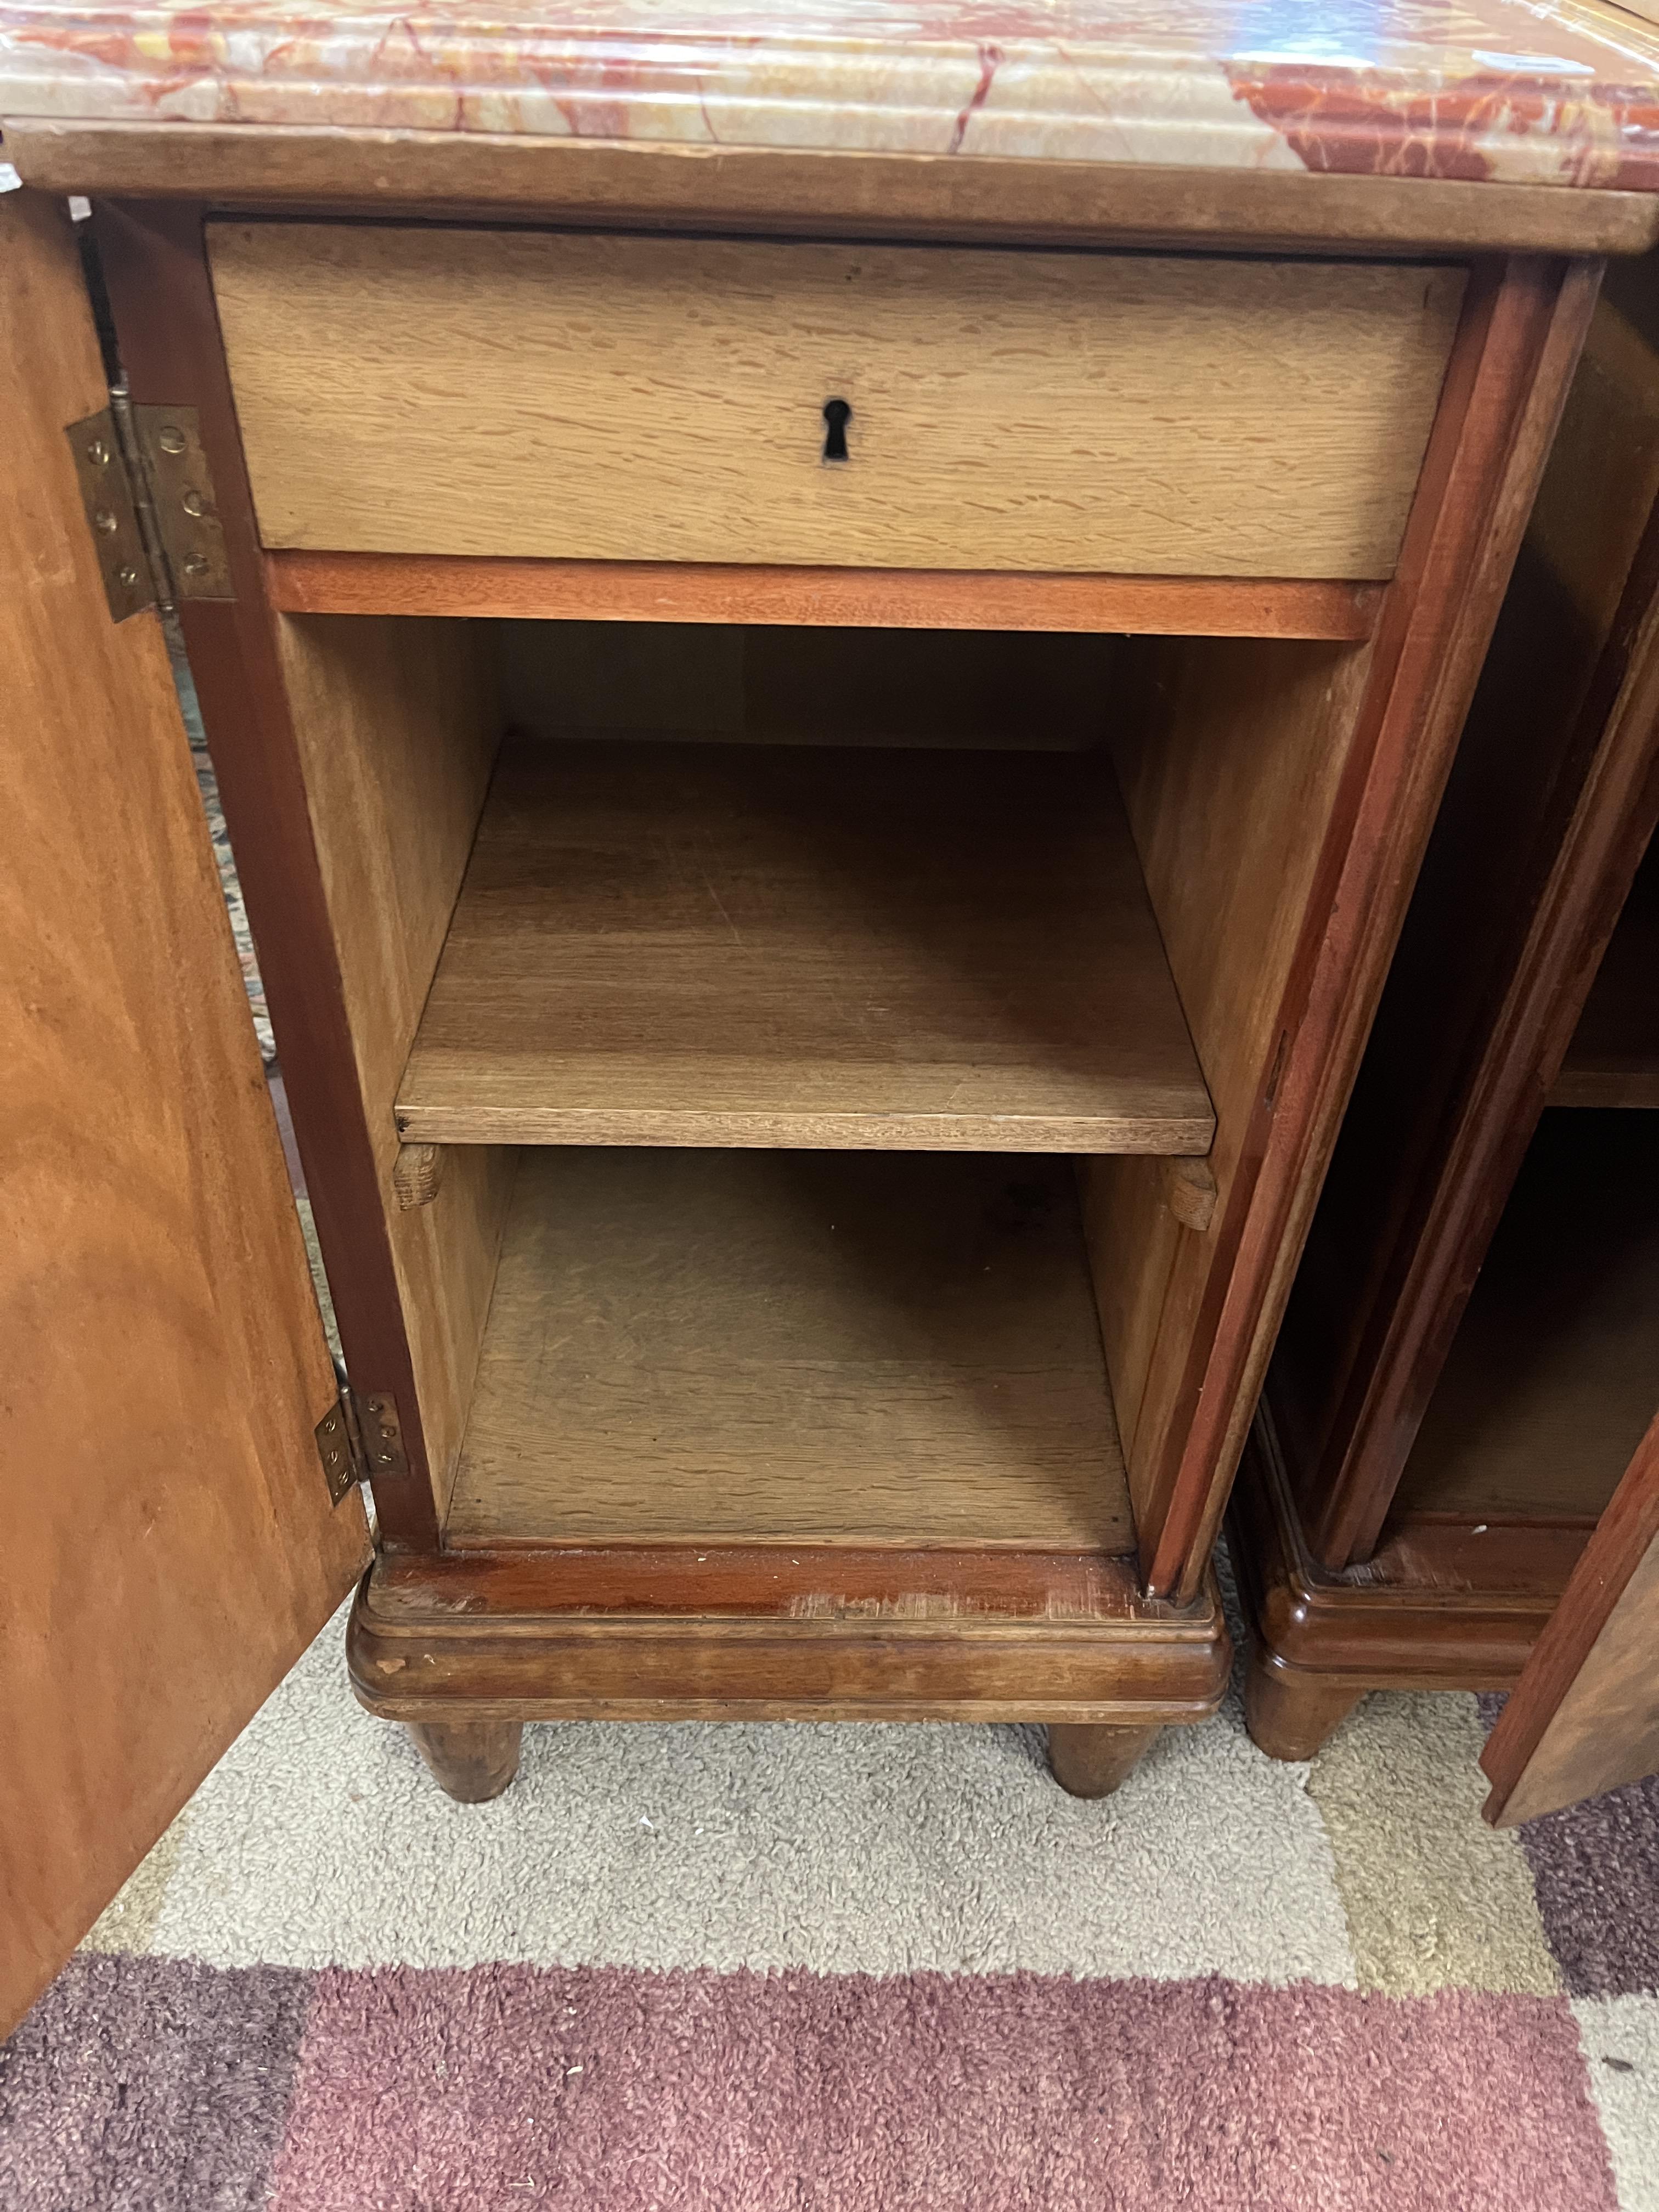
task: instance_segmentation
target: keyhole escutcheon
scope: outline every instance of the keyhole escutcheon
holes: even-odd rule
[[[843,398],[830,398],[824,402],[822,410],[826,433],[822,459],[825,462],[846,462],[848,459],[846,430],[854,411],[851,406]]]

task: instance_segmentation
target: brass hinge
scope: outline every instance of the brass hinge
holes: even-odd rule
[[[112,620],[118,623],[149,606],[170,610],[179,600],[233,599],[225,544],[194,408],[132,404],[118,391],[108,407],[67,428],[75,467]]]
[[[314,1433],[330,1497],[337,1507],[356,1482],[407,1475],[409,1469],[395,1399],[387,1392],[360,1393],[342,1381],[338,1399],[316,1427]]]

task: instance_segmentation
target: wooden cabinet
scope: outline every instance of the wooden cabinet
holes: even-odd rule
[[[370,1711],[410,1725],[447,1789],[473,1799],[507,1786],[523,1722],[547,1717],[1026,1719],[1048,1723],[1057,1777],[1085,1795],[1113,1788],[1156,1730],[1214,1711],[1230,1662],[1210,1555],[1291,1278],[1597,283],[1595,264],[1498,251],[1335,262],[1259,251],[1128,257],[1103,224],[1053,252],[836,244],[834,198],[774,243],[561,234],[544,208],[510,232],[363,222],[248,196],[97,201],[93,229],[139,439],[130,458],[161,523],[209,530],[171,574],[258,950],[350,1379],[335,1401],[167,689],[156,613],[106,607],[75,472],[100,441],[94,330],[64,215],[29,192],[4,198],[7,401],[27,416],[28,492],[7,541],[33,717],[17,836],[44,882],[9,918],[42,969],[8,1018],[48,1039],[29,1109],[49,1131],[26,1300],[47,1375],[88,1417],[8,1403],[6,1450],[58,1471],[28,1493],[44,1590],[9,1662],[31,1717],[4,1785],[73,1838],[118,1759],[126,1809],[74,1875],[8,1815],[30,1931],[4,1986],[24,2002],[365,1562],[356,1471],[371,1480],[378,1538],[348,1637],[351,1684]],[[66,1038],[99,1023],[123,1041],[107,1083],[82,1086]],[[118,1253],[75,1235],[128,1209]]]
[[[1654,264],[1615,264],[1597,313],[1457,760],[1274,1358],[1240,1504],[1239,1549],[1257,1616],[1252,1694],[1257,1740],[1287,1755],[1305,1755],[1367,1687],[1519,1687],[1489,1751],[1493,1816],[1513,1821],[1659,1765],[1649,1549],[1659,1503],[1652,1430],[1659,1390],[1659,855],[1649,842],[1659,808],[1659,361]]]

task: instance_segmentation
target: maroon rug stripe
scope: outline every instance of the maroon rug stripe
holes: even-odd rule
[[[271,2164],[284,2127],[314,1976],[274,1966],[229,1972],[190,1963],[147,1958],[82,1955],[73,1960],[0,2051],[0,2203],[11,2212],[243,2212],[268,2204]]]
[[[443,2212],[544,2202],[614,2212],[1146,2212],[1188,2203],[1220,2212],[1614,2212],[1613,2186],[1566,2002],[1461,1993],[1401,2001],[1318,1987],[926,1975],[892,1978],[500,1967],[466,1973],[400,1969],[320,1975],[275,2177],[278,2212]]]

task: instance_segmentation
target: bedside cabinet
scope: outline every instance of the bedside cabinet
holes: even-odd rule
[[[1650,258],[1611,268],[1471,714],[1280,1337],[1239,1498],[1236,1554],[1258,1626],[1249,1700],[1256,1741],[1283,1756],[1306,1757],[1366,1688],[1516,1689],[1488,1750],[1492,1816],[1511,1823],[1659,1768],[1659,1672],[1653,1664],[1659,1498],[1659,869],[1650,841],[1659,800],[1659,274]]]
[[[376,130],[326,106],[354,33],[307,79],[306,128],[198,119],[252,49],[193,31],[198,120],[160,120],[140,43],[85,112],[0,48],[7,149],[28,188],[2,198],[10,663],[9,1125],[25,1133],[7,1311],[16,1615],[8,1654],[7,1871],[22,1900],[7,2001],[24,2003],[352,1585],[350,1684],[464,1800],[508,1787],[525,1722],[557,1717],[1042,1722],[1058,1782],[1084,1796],[1113,1790],[1161,1729],[1213,1712],[1231,1663],[1211,1555],[1284,1304],[1608,250],[1652,240],[1648,188],[1285,173],[1241,98],[1215,173],[872,150],[731,152]],[[343,1379],[326,1354],[174,703],[159,606],[174,605],[221,785],[343,1348]],[[96,316],[62,201],[89,194]]]

